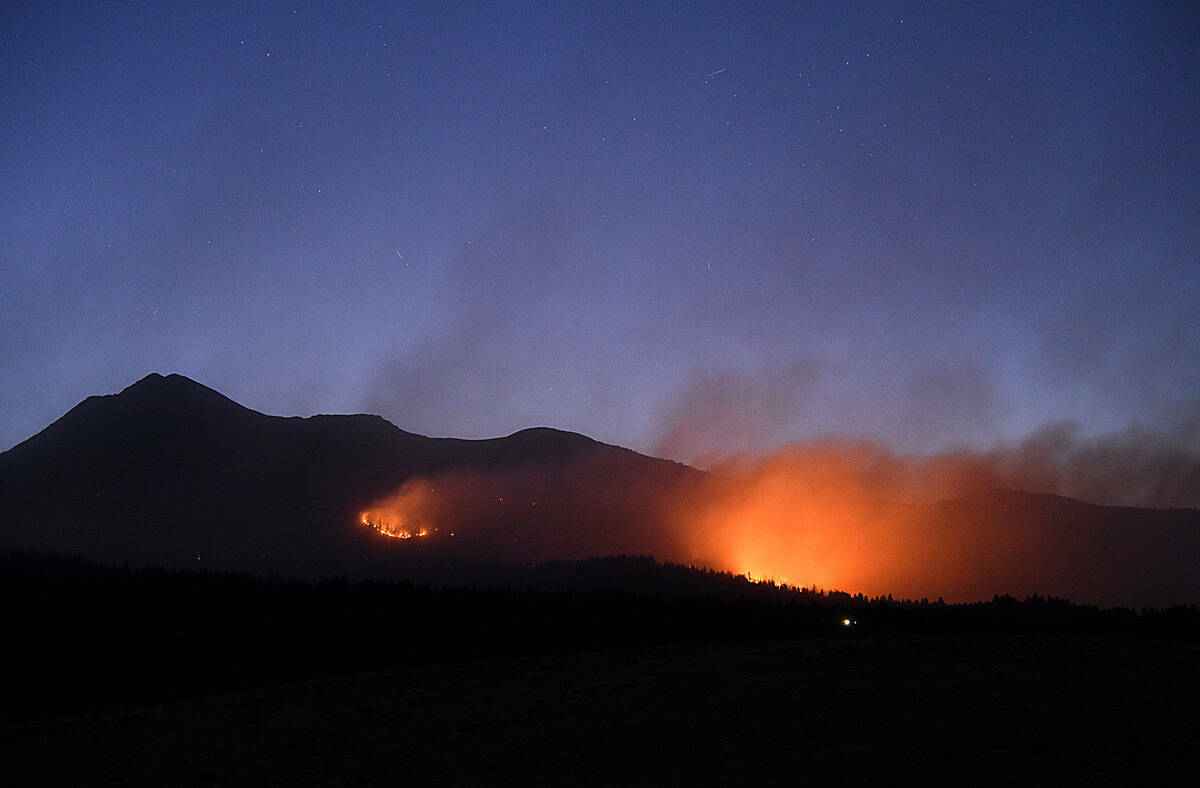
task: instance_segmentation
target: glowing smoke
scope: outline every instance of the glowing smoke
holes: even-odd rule
[[[1184,504],[1197,501],[1198,458],[1136,429],[1090,441],[1077,439],[1071,430],[1051,429],[1009,448],[918,457],[899,456],[876,444],[827,441],[789,446],[764,458],[732,460],[713,466],[710,478],[695,495],[677,497],[673,525],[692,555],[717,568],[804,585],[868,593],[967,601],[1004,593],[1065,595],[1079,601],[1110,604],[1155,603],[1200,599],[1196,560],[1200,558],[1200,518],[1193,512],[1138,512],[1090,507],[1062,499],[995,493],[1001,489],[1074,494],[1104,503],[1129,501]]]
[[[788,446],[765,457],[727,459],[703,474],[608,447],[564,461],[444,475],[409,482],[394,495],[372,506],[366,518],[376,529],[414,534],[423,527],[430,538],[411,541],[443,543],[454,533],[455,548],[478,558],[525,562],[617,554],[650,554],[659,559],[705,566],[793,584],[877,595],[969,601],[1003,593],[1061,595],[1086,603],[1123,604],[1197,601],[1196,567],[1200,546],[1195,514],[1097,509],[1058,499],[993,494],[998,489],[1063,493],[1101,503],[1193,504],[1200,501],[1200,453],[1189,449],[1184,433],[1172,443],[1161,434],[1138,428],[1085,440],[1071,426],[1055,425],[1019,442],[983,452],[966,451],[926,456],[902,456],[876,444],[829,440]]]

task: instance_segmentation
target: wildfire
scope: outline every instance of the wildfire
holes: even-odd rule
[[[369,510],[361,513],[360,518],[361,524],[374,530],[382,536],[403,540],[428,537],[433,532],[437,530],[422,526],[415,528],[402,523],[394,516],[387,513]]]
[[[1100,588],[1077,561],[1095,543],[1080,527],[1042,523],[1041,509],[1033,508],[1034,520],[1011,516],[1007,507],[993,512],[989,499],[958,499],[1000,479],[954,457],[912,460],[872,445],[831,442],[786,447],[766,457],[734,458],[702,475],[684,474],[674,483],[652,475],[643,480],[599,461],[551,468],[538,465],[506,471],[460,470],[410,480],[360,509],[360,523],[386,539],[406,540],[400,551],[436,552],[468,560],[526,563],[607,555],[653,555],[655,559],[731,572],[754,582],[885,596],[971,601],[1010,591],[1025,593]],[[830,621],[851,629],[859,625],[851,618]],[[1092,574],[1120,569],[1099,566]]]
[[[715,566],[736,572],[756,582],[770,581],[812,588],[860,588],[875,574],[887,568],[886,539],[875,519],[879,512],[867,488],[834,452],[813,457],[782,453],[766,461],[723,469],[699,494],[678,500],[675,520],[685,551]]]

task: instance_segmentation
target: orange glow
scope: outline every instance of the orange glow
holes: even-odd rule
[[[686,473],[658,478],[614,471],[603,463],[582,462],[494,471],[454,471],[411,481],[359,513],[361,524],[390,539],[425,541],[454,555],[476,560],[534,562],[624,554],[722,570],[754,580],[876,596],[973,601],[1004,593],[1060,595],[1087,602],[1117,598],[1115,569],[1105,563],[1114,531],[1065,522],[1063,512],[1015,504],[1007,496],[987,497],[1003,480],[970,456],[903,457],[871,444],[833,442],[787,447],[764,459],[731,461],[702,474]]]
[[[440,477],[436,480],[416,478],[405,483],[397,492],[372,503],[370,507],[361,513],[360,521],[383,536],[402,540],[415,539],[435,541],[440,540],[444,527],[454,522],[456,509],[461,508],[467,501],[460,489],[454,487],[452,477]],[[454,532],[445,528],[447,536],[454,536]]]
[[[431,495],[435,490],[422,488],[410,489],[407,484],[399,493],[381,501],[361,513],[360,522],[385,537],[403,540],[428,537],[435,529],[423,523],[427,516],[422,510],[421,504],[426,495]]]
[[[1010,574],[1012,565],[1021,561],[1024,550],[1037,550],[1037,538],[986,532],[925,504],[971,487],[944,473],[949,463],[937,467],[904,461],[870,446],[832,443],[788,448],[764,459],[715,467],[707,480],[672,500],[670,520],[682,554],[673,559],[800,587],[915,598],[978,599],[1024,587],[1023,580]]]
[[[890,504],[880,485],[873,450],[833,446],[783,451],[763,461],[715,468],[708,477],[689,477],[681,486],[652,488],[626,482],[615,497],[609,481],[593,481],[587,467],[563,471],[565,494],[547,477],[536,474],[473,474],[459,471],[429,479],[414,479],[361,513],[361,522],[385,537],[404,540],[418,538],[437,540],[440,533],[468,538],[462,546],[490,559],[534,561],[618,554],[652,554],[658,559],[729,571],[755,581],[773,581],[799,587],[836,589],[875,594],[897,593],[896,583],[930,568],[913,557],[911,527],[906,531],[903,508]],[[904,590],[946,595],[945,590],[906,583]],[[513,508],[512,501],[527,501],[529,505]],[[556,497],[555,505],[541,505]]]
[[[387,513],[376,510],[369,510],[361,515],[361,523],[371,528],[383,536],[398,539],[409,539],[415,537],[423,537],[427,535],[427,529],[421,528],[414,533],[411,529],[398,524],[398,520]]]

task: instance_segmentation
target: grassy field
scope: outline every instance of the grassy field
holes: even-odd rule
[[[424,666],[326,679],[164,704],[103,709],[79,715],[5,724],[0,729],[0,784],[221,784],[279,785],[472,784],[714,785],[883,782],[983,784],[1172,783],[1199,767],[1200,644],[1055,635],[877,635],[821,637],[769,643],[664,646]]]

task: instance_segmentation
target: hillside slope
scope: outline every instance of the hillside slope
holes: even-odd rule
[[[429,438],[406,432],[375,415],[284,418],[254,412],[185,377],[153,374],[115,395],[88,398],[40,433],[0,455],[0,547],[78,554],[98,560],[308,575],[381,571],[390,567],[453,560],[531,560],[578,557],[603,552],[661,552],[662,547],[633,521],[650,508],[649,497],[697,471],[550,428],[525,430],[505,438],[477,441]],[[518,494],[525,490],[554,491],[537,512],[487,513],[490,529],[438,547],[393,544],[359,522],[363,509],[414,479],[454,482],[466,477],[490,480],[486,488],[468,491],[476,499],[495,487]],[[480,500],[463,501],[473,517],[481,517]],[[622,489],[620,498],[598,491]]]
[[[737,477],[721,477],[558,430],[537,428],[490,440],[435,439],[406,432],[375,415],[288,417],[262,415],[182,376],[150,375],[118,394],[88,398],[37,435],[0,455],[0,548],[79,555],[98,561],[314,577],[339,574],[459,582],[495,575],[486,567],[626,554],[740,572],[761,571],[745,560],[751,555],[772,561],[773,571],[799,585],[819,584],[865,594],[970,601],[1007,593],[1065,596],[1080,603],[1107,605],[1200,604],[1200,511],[1105,507],[1048,495],[1002,490],[929,505],[875,504],[849,518],[810,496],[782,496],[790,504],[748,517],[738,507],[754,507],[752,492]],[[815,581],[804,571],[828,568],[829,581]]]

